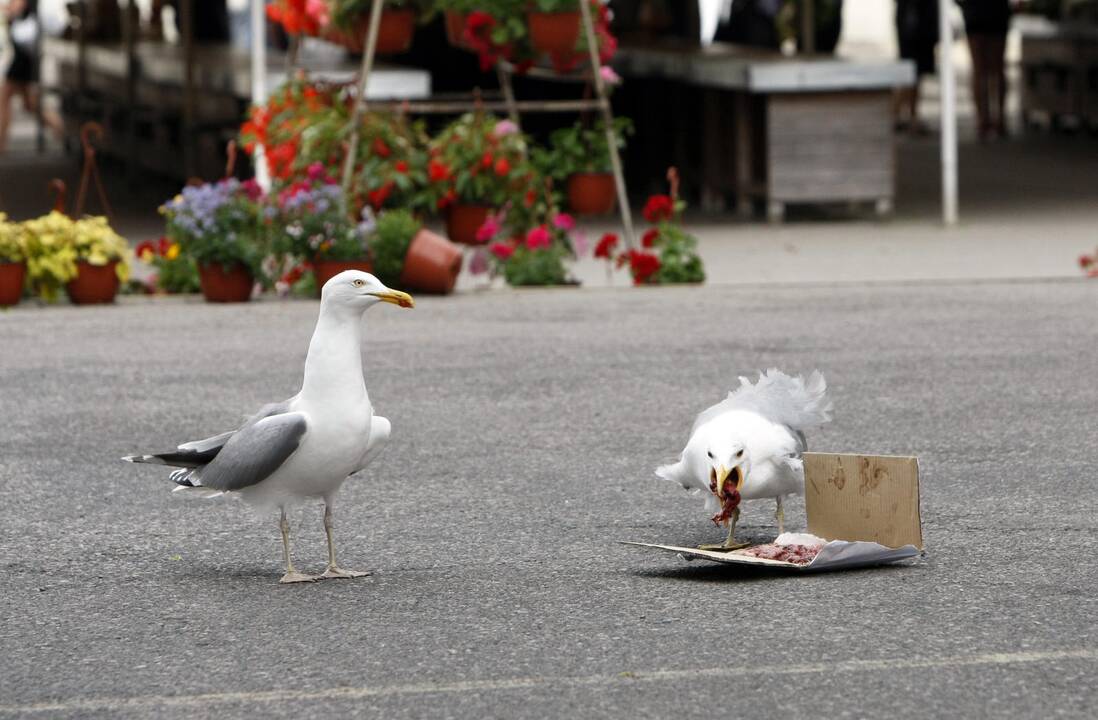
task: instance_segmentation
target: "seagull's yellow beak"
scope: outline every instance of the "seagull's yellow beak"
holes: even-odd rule
[[[723,499],[724,495],[724,483],[731,471],[722,465],[717,469],[713,470],[716,489],[716,494],[719,499]]]
[[[414,298],[405,292],[389,289],[376,293],[372,293],[382,301],[388,303],[400,306],[406,308],[415,308]]]
[[[745,479],[745,475],[739,465],[729,469],[721,465],[717,469],[711,470],[711,485],[715,485],[715,493],[719,499],[724,499],[724,489],[725,481],[730,475],[734,475],[735,485],[736,492],[741,492]]]

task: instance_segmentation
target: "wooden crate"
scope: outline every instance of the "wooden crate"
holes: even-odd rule
[[[766,197],[770,204],[869,201],[886,204],[890,208],[894,193],[895,160],[891,92],[867,91],[867,92],[774,94],[768,96],[766,106]]]

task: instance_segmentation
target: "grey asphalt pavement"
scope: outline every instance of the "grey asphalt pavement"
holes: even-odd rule
[[[875,286],[722,287],[498,292],[421,300],[413,312],[382,305],[367,314],[367,382],[377,410],[393,422],[393,441],[371,470],[347,484],[337,507],[336,532],[345,565],[375,571],[371,578],[282,587],[277,523],[236,503],[187,501],[172,495],[164,470],[118,462],[122,454],[159,449],[234,426],[242,414],[296,392],[317,305],[293,300],[218,307],[180,299],[128,299],[112,308],[27,307],[0,314],[0,717],[102,718],[371,717],[387,718],[586,717],[1091,717],[1098,702],[1094,591],[1098,584],[1094,457],[1098,448],[1098,284],[1077,282]],[[927,559],[894,567],[795,577],[699,563],[616,544],[621,540],[690,543],[720,539],[697,499],[653,478],[652,469],[678,454],[693,416],[744,374],[769,366],[826,372],[835,401],[835,421],[808,438],[814,449],[919,455]],[[319,572],[325,559],[320,507],[308,506],[293,514],[298,566]],[[744,534],[761,541],[771,533],[771,503],[747,508]],[[786,512],[802,526],[803,502]]]

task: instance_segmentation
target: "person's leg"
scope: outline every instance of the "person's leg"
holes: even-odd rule
[[[1005,103],[1007,88],[1007,81],[1005,75],[1005,57],[1006,35],[996,35],[988,37],[987,60],[989,80],[989,91],[988,102],[994,109],[991,121],[993,129],[1001,136],[1006,136]]]
[[[0,153],[6,152],[12,109],[12,99],[18,91],[18,84],[6,79],[0,87]]]
[[[988,105],[986,55],[986,37],[979,34],[971,34],[967,37],[972,63],[972,93],[977,115],[977,128],[980,139],[985,139],[990,128]]]
[[[40,109],[41,95],[38,86],[34,84],[24,84],[21,93],[24,107],[29,114],[35,114]],[[63,124],[58,114],[52,110],[41,105],[41,115],[44,125],[52,131],[59,141],[63,136]]]

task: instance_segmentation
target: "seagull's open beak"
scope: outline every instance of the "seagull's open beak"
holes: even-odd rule
[[[723,500],[724,494],[724,490],[723,490],[725,481],[731,471],[722,465],[718,468],[711,471],[712,475],[711,479],[715,487],[715,493],[718,498]]]
[[[414,298],[405,292],[388,289],[383,291],[371,293],[384,302],[400,306],[406,308],[415,308]]]
[[[729,475],[734,475],[735,488],[738,493],[741,490],[745,479],[742,469],[738,466],[729,469],[721,465],[719,468],[711,470],[711,487],[716,486],[714,491],[718,499],[724,500],[724,492],[725,482]]]

